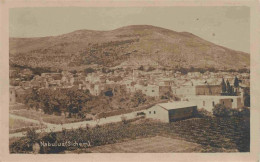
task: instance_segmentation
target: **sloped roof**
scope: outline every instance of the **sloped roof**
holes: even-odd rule
[[[189,107],[196,106],[196,104],[186,101],[175,101],[177,102],[172,102],[164,103],[156,104],[163,108],[167,110],[176,109]]]

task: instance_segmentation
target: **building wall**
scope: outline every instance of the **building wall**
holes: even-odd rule
[[[189,101],[197,105],[197,108],[200,108],[198,109],[202,108],[206,109],[208,111],[212,112],[213,107],[215,106],[212,106],[218,103],[218,100],[217,99],[213,99],[209,100],[210,99],[195,98],[191,98],[193,99],[189,99]]]
[[[230,108],[242,108],[243,107],[242,98],[243,97],[239,98],[233,98],[233,101],[231,105],[232,107]]]
[[[191,102],[192,102],[197,105],[198,108],[203,108],[210,112],[212,112],[213,109],[216,104],[222,104],[226,107],[233,108],[239,108],[243,106],[241,100],[241,98],[233,97],[232,96],[229,98],[222,98],[224,99],[218,98],[213,98],[215,97],[209,98],[203,98],[197,97],[198,98],[193,98],[187,99]]]
[[[159,96],[162,96],[168,92],[172,93],[172,90],[170,86],[159,86]]]
[[[94,95],[97,96],[100,94],[101,88],[100,90],[100,85],[94,85]]]
[[[175,88],[177,87],[172,88],[172,91],[174,95],[181,97],[190,96],[194,96],[196,95],[195,86],[181,86],[183,87],[179,87]]]
[[[154,106],[146,110],[145,113],[147,118],[158,119],[163,122],[169,122],[169,119],[168,110],[166,110],[161,107],[157,105]]]
[[[176,109],[173,109],[168,111],[169,113],[169,122],[170,122],[182,119],[189,118],[195,115],[197,108],[197,106],[192,106],[194,107],[188,107]]]
[[[243,104],[243,99],[241,98],[237,98],[237,102],[234,102],[232,106],[236,108],[242,108],[244,103]]]
[[[233,108],[232,105],[233,102],[235,102],[234,99],[220,99],[219,102],[219,104],[223,104],[225,107],[229,108]]]
[[[144,86],[142,89],[142,93],[148,96],[153,97],[159,97],[159,86],[153,85],[147,85],[149,86]]]
[[[221,85],[197,85],[195,89],[196,89],[196,95],[220,95],[222,90],[221,87]]]

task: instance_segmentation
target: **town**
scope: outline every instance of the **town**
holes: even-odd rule
[[[211,113],[215,104],[224,104],[224,106],[232,108],[241,108],[244,106],[250,107],[249,89],[250,85],[249,79],[250,77],[249,73],[229,72],[212,72],[206,71],[202,73],[200,72],[186,72],[184,75],[181,71],[177,71],[141,66],[137,69],[125,68],[120,68],[109,70],[104,69],[98,70],[87,68],[84,72],[70,71],[63,71],[59,73],[41,73],[41,75],[33,75],[33,72],[29,69],[20,70],[19,73],[15,70],[10,70],[10,80],[11,84],[10,91],[10,105],[17,103],[25,103],[26,97],[36,88],[38,92],[44,89],[54,90],[53,91],[61,89],[76,89],[80,91],[88,91],[91,96],[98,96],[102,95],[112,97],[118,97],[117,92],[122,96],[122,92],[130,96],[138,92],[142,95],[149,98],[151,103],[170,102],[174,105],[172,101],[179,102],[189,102],[198,108],[203,108]],[[103,114],[112,111],[124,109],[127,113],[127,107],[117,105],[114,110],[107,109],[103,108],[102,112],[92,113],[95,115]],[[131,105],[136,108],[142,101],[136,105]],[[86,114],[83,116],[88,116],[92,114]]]
[[[152,7],[100,7],[74,7],[40,8],[10,8],[9,29],[9,79],[4,80],[9,90],[9,130],[9,154],[70,154],[93,153],[218,153],[251,152],[252,135],[250,126],[253,107],[250,102],[250,84],[251,74],[250,63],[252,52],[250,46],[250,11],[249,7],[205,7],[189,7],[161,6],[156,8]]]
[[[235,112],[243,114],[250,108],[250,74],[247,70],[239,71],[195,71],[191,72],[183,70],[169,70],[152,67],[147,67],[142,65],[138,68],[128,68],[106,69],[102,68],[99,70],[88,68],[81,72],[74,71],[48,72],[44,72],[39,75],[35,75],[33,70],[26,68],[23,69],[11,68],[10,73],[10,108],[9,112],[10,124],[10,140],[26,136],[26,131],[33,129],[38,133],[45,132],[45,133],[60,132],[81,128],[94,128],[109,124],[118,123],[126,123],[137,120],[144,120],[144,124],[152,123],[155,121],[163,123],[174,123],[182,120],[186,122],[191,122],[185,119],[196,118],[207,115],[200,120],[208,120],[208,116],[214,115],[221,117],[225,115],[231,116]],[[237,123],[233,123],[233,118],[222,118],[227,121],[223,122],[220,117],[220,126],[232,119],[230,126],[232,130]],[[197,130],[204,129],[199,121],[192,123],[198,126]],[[239,125],[239,131],[243,131],[249,127],[240,127]],[[242,143],[240,147],[243,149],[249,148]],[[202,135],[198,134],[191,137],[192,139]],[[13,151],[17,146],[10,145]],[[121,136],[128,130],[124,128]],[[108,135],[104,133],[105,139],[109,139]],[[212,132],[219,128],[212,127]],[[139,129],[147,129],[145,125]],[[205,121],[205,126],[211,123]],[[172,130],[176,131],[185,126]],[[113,127],[108,130],[115,131]],[[238,138],[232,134],[232,138]],[[200,138],[205,140],[207,136]],[[241,138],[247,139],[244,135]],[[167,132],[170,128],[165,128]],[[190,137],[193,133],[188,133]],[[144,134],[152,133],[149,131]],[[167,138],[166,143],[170,142]],[[210,120],[216,119],[210,117]],[[219,120],[213,122],[219,123]],[[134,135],[135,138],[140,135]],[[197,143],[202,141],[194,141]],[[170,148],[176,145],[175,143]],[[146,120],[153,120],[148,122]]]

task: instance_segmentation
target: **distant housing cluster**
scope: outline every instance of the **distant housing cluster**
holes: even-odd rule
[[[92,96],[99,96],[104,90],[109,89],[114,93],[115,89],[120,89],[130,94],[137,92],[141,92],[145,95],[157,99],[167,99],[169,103],[159,103],[141,112],[145,113],[147,118],[156,118],[166,122],[181,118],[192,116],[196,109],[200,109],[203,108],[211,113],[215,105],[222,104],[226,107],[233,108],[241,108],[245,105],[249,107],[246,98],[249,94],[250,81],[250,77],[249,73],[228,72],[208,72],[203,73],[197,72],[190,72],[186,74],[177,71],[154,69],[150,71],[144,71],[136,69],[128,69],[118,68],[110,72],[94,71],[86,74],[83,72],[75,72],[63,71],[60,73],[43,73],[40,75],[33,75],[29,69],[24,69],[17,74],[17,70],[10,70],[10,78],[11,82],[10,91],[10,104],[22,102],[24,95],[31,93],[33,88],[42,89],[64,89],[75,88],[89,91]]]

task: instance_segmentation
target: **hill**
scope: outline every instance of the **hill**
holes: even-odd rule
[[[158,27],[147,25],[132,25],[108,31],[79,30],[70,33],[57,36],[42,37],[36,38],[10,38],[9,42],[10,56],[10,63],[13,64],[32,67],[49,67],[61,69],[80,69],[85,67],[97,65],[109,67],[122,66],[156,65],[173,68],[180,67],[199,67],[197,68],[213,67],[217,69],[227,68],[228,69],[249,68],[250,59],[250,55],[246,53],[233,50],[214,44],[199,37],[187,32],[178,32]]]

